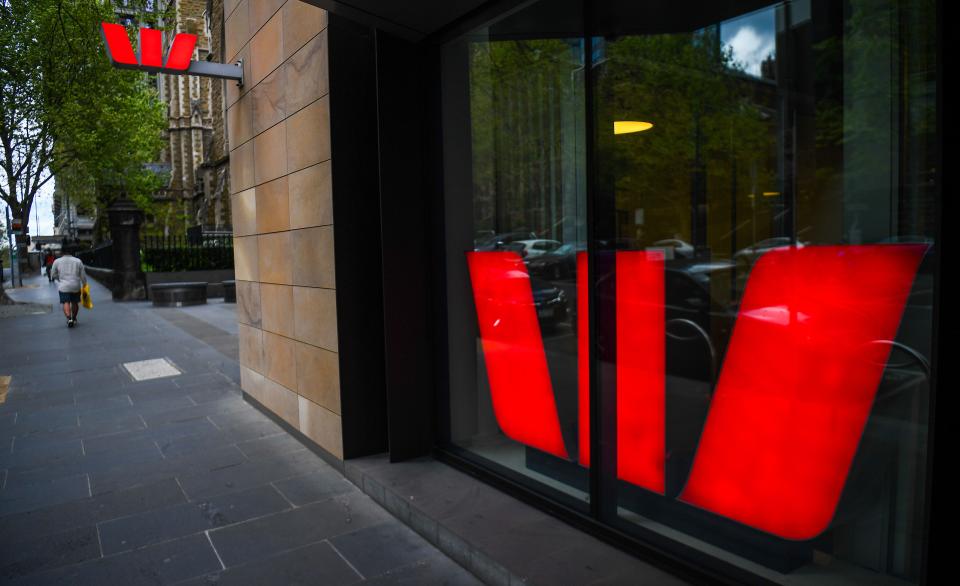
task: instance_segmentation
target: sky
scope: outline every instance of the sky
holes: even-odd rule
[[[34,201],[33,207],[31,211],[29,225],[31,235],[53,235],[53,215],[52,211],[54,180],[51,180],[41,188]],[[4,223],[5,221],[7,206],[0,202],[0,214]],[[38,224],[40,229],[37,229]]]
[[[760,64],[771,54],[775,53],[775,10],[771,7],[722,23],[720,34],[722,43],[732,49],[734,59],[743,65],[746,72],[755,76],[760,76]]]

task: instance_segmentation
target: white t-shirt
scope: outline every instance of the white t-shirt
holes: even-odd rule
[[[87,280],[84,266],[81,260],[73,256],[64,256],[55,260],[52,266],[52,278],[59,280],[58,287],[58,291],[63,292],[80,292],[82,284],[86,284]]]

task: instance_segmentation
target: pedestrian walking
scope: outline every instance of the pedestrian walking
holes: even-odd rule
[[[52,270],[52,266],[55,260],[55,258],[51,249],[47,249],[44,256],[44,267],[45,267],[49,282],[53,282]]]
[[[72,248],[64,248],[62,256],[54,261],[51,268],[52,278],[59,281],[58,288],[60,301],[63,307],[63,312],[67,319],[67,326],[71,328],[76,325],[81,295],[81,288],[87,284],[87,279],[84,266],[81,260],[72,255]]]

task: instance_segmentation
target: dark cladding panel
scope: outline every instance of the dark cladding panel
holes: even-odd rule
[[[331,13],[328,27],[329,51],[330,105],[334,216],[336,224],[334,245],[337,277],[337,316],[339,344],[344,459],[385,452],[387,448],[386,396],[384,379],[383,294],[381,275],[376,110],[376,74],[373,30]]]
[[[427,86],[424,81],[427,63],[421,47],[378,30],[377,35],[377,77],[380,165],[380,211],[383,269],[385,362],[388,403],[389,445],[391,461],[398,461],[428,454],[432,448],[436,398],[432,381],[431,357],[435,351],[431,343],[430,315],[431,299],[430,283],[429,208],[430,199],[424,178],[425,123]]]
[[[416,41],[436,31],[485,4],[485,0],[424,0],[413,2],[398,2],[394,0],[351,0],[345,1],[323,0],[305,0],[310,3],[353,20],[388,31],[405,39]]]

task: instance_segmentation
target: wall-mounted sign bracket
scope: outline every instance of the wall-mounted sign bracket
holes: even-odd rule
[[[236,81],[239,88],[243,86],[243,69],[241,60],[234,64],[228,64],[205,61],[191,61],[188,69],[182,74],[194,75],[206,77],[227,79]],[[177,72],[165,72],[177,74]]]

